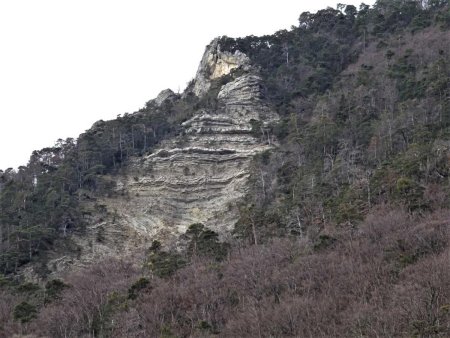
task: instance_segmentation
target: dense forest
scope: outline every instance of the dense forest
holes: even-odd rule
[[[109,121],[99,121],[77,139],[60,140],[52,147],[33,152],[27,166],[0,171],[0,336],[33,334],[37,337],[208,337],[212,336],[243,337],[443,337],[450,336],[450,11],[448,0],[379,0],[372,6],[340,5],[313,13],[301,13],[298,26],[263,37],[220,38],[223,50],[244,52],[258,69],[265,83],[265,95],[282,119],[269,127],[279,145],[254,158],[250,192],[240,207],[240,217],[230,242],[220,242],[217,234],[200,224],[193,224],[185,234],[186,250],[182,252],[165,251],[156,240],[146,253],[143,265],[138,267],[131,261],[108,260],[62,279],[49,279],[43,285],[23,281],[15,274],[28,264],[43,264],[50,249],[73,250],[71,234],[82,234],[92,211],[85,208],[85,201],[114,193],[112,177],[119,175],[130,159],[150,154],[162,141],[179,134],[180,124],[201,108],[216,106],[217,89],[233,77],[225,75],[202,99],[188,92],[158,105],[152,99],[140,111]],[[255,136],[262,137],[260,128],[255,128]]]

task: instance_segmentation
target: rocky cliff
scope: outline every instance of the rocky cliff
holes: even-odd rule
[[[185,232],[189,225],[199,222],[222,234],[229,233],[237,219],[235,203],[244,196],[247,190],[248,169],[252,156],[271,147],[270,140],[253,136],[252,129],[257,120],[265,124],[276,121],[278,117],[265,103],[262,88],[261,78],[250,69],[248,58],[243,54],[238,52],[232,55],[221,51],[216,39],[207,49],[200,64],[193,91],[197,95],[202,95],[207,92],[210,81],[224,75],[238,67],[245,67],[246,72],[221,88],[217,96],[219,104],[216,110],[200,110],[190,119],[182,124],[183,129],[180,135],[163,143],[153,154],[132,161],[125,177],[118,181],[118,189],[130,197],[127,201],[119,200],[111,200],[107,202],[117,210],[123,223],[153,238],[176,237]]]
[[[207,93],[210,88],[212,81],[225,75],[228,75],[233,69],[240,68],[247,71],[251,69],[249,58],[244,54],[238,50],[234,53],[226,51],[222,51],[219,42],[219,38],[216,38],[207,46],[199,66],[192,91],[198,96],[202,96]]]
[[[208,93],[212,81],[228,74],[234,69],[241,69],[240,75],[221,87],[217,95],[217,109],[201,109],[193,114],[192,118],[182,123],[182,131],[178,136],[165,140],[148,156],[131,159],[122,175],[113,177],[116,184],[117,196],[103,199],[98,203],[106,207],[108,217],[95,218],[88,227],[88,233],[76,239],[78,245],[85,249],[79,259],[90,261],[101,255],[132,253],[136,247],[149,246],[154,238],[171,247],[177,246],[179,238],[192,223],[201,223],[223,236],[229,235],[238,218],[237,204],[248,192],[249,166],[253,156],[273,147],[275,142],[270,135],[264,135],[264,126],[277,121],[278,116],[265,101],[262,80],[245,55],[239,52],[233,54],[221,51],[218,40],[214,40],[206,49],[192,87],[187,89],[200,97]],[[165,90],[154,101],[159,107],[167,100],[180,99],[173,92]],[[58,260],[52,262],[52,269],[58,269],[55,264]]]

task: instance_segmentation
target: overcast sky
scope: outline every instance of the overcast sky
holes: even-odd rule
[[[119,114],[136,111],[165,88],[182,91],[189,80],[194,76],[205,47],[215,36],[224,35],[235,37],[267,34],[296,25],[300,13],[304,11],[313,12],[328,6],[335,8],[338,1],[328,0],[303,1],[299,0],[229,0],[225,1],[189,0],[142,1],[138,0],[0,0],[0,170],[26,164],[32,151],[53,145],[58,138],[76,137],[99,119],[113,119]],[[359,6],[360,1],[341,1]],[[374,1],[364,1],[370,5]]]

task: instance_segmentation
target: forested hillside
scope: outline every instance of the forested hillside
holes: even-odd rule
[[[170,250],[157,241],[141,252],[143,261],[109,259],[55,278],[45,266],[50,252],[75,253],[79,250],[72,240],[74,235],[82,237],[89,220],[102,214],[101,205],[92,208],[93,202],[106,196],[121,199],[115,184],[131,161],[152,154],[158,145],[184,133],[180,125],[200,110],[221,108],[217,97],[220,88],[249,70],[240,67],[213,81],[205,96],[195,96],[190,85],[182,95],[165,92],[165,101],[151,100],[138,112],[99,122],[77,139],[59,140],[54,146],[33,152],[28,165],[0,172],[0,336],[11,337],[15,332],[40,337],[213,337],[295,337],[450,337],[450,8],[447,0],[378,0],[373,7],[344,5],[300,15],[298,26],[265,37],[219,38],[220,47],[229,53],[244,53],[263,80],[264,98],[281,119],[264,127],[260,121],[252,121],[252,135],[273,147],[253,157],[248,195],[239,204],[239,220],[226,240],[203,224],[192,224],[181,238],[182,248]],[[29,266],[37,267],[41,280],[35,283],[25,280],[22,272]]]

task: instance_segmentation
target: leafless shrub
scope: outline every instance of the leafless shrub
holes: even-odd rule
[[[141,289],[135,298],[127,299],[129,287],[139,278],[139,273],[131,265],[121,262],[109,261],[85,271],[66,277],[71,287],[64,291],[62,299],[45,307],[29,331],[52,337],[87,337],[101,334],[113,337],[154,337],[163,336],[200,337],[221,336],[272,337],[291,336],[314,337],[347,337],[351,336],[382,337],[404,336],[439,337],[449,336],[450,293],[449,244],[449,215],[447,211],[438,211],[425,217],[414,217],[404,211],[381,207],[368,216],[359,228],[328,229],[327,235],[334,240],[331,247],[318,247],[306,240],[276,239],[268,244],[234,248],[223,263],[196,256],[191,263],[167,279],[152,278],[148,287]],[[5,323],[11,309],[2,304],[0,308],[0,319]],[[19,332],[17,327],[8,326],[8,332]]]

